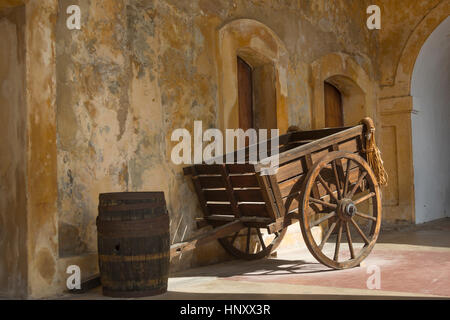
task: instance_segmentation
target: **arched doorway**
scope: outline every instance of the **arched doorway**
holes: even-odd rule
[[[218,34],[219,52],[219,59],[218,63],[219,71],[221,103],[219,107],[218,125],[221,130],[252,127],[269,129],[278,128],[282,134],[288,129],[288,113],[286,101],[287,95],[287,83],[288,55],[284,44],[272,30],[260,22],[249,19],[236,19],[221,27]],[[251,112],[251,106],[257,107],[257,112]]]
[[[324,101],[325,127],[337,127],[357,125],[361,119],[365,117],[367,110],[365,110],[366,96],[361,87],[352,79],[344,75],[338,74],[327,78],[324,83]]]
[[[425,42],[421,49],[414,66],[411,83],[411,94],[413,101],[413,109],[411,118],[412,124],[412,133],[413,155],[415,202],[415,222],[420,223],[450,216],[450,145],[449,141],[450,133],[450,108],[449,104],[450,98],[450,43],[449,39],[450,33],[450,18],[446,18],[432,33]]]
[[[313,87],[313,102],[311,110],[311,127],[315,129],[338,126],[349,126],[358,124],[361,119],[367,116],[375,118],[376,110],[375,82],[370,78],[365,70],[350,56],[344,53],[331,53],[318,59],[311,64],[311,75]],[[333,112],[338,114],[333,115]]]

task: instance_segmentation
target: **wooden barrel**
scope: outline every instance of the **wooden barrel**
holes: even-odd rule
[[[170,249],[169,218],[163,192],[124,192],[120,193],[113,193],[99,194],[99,215],[97,219],[99,267],[104,295],[114,297],[140,297],[161,294],[167,291],[167,284],[169,271]]]

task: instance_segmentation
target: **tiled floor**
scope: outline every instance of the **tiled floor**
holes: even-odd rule
[[[169,288],[166,294],[145,299],[299,299],[404,298],[443,297],[450,298],[450,219],[445,219],[422,225],[391,228],[384,228],[373,251],[360,267],[347,270],[332,270],[320,264],[304,249],[279,250],[277,258],[266,259],[257,261],[233,261],[216,265],[188,270],[174,275],[169,280]],[[65,295],[64,299],[104,299],[99,288],[88,293],[80,295]],[[380,289],[369,289],[367,283],[371,284],[374,277],[374,270],[379,270]]]

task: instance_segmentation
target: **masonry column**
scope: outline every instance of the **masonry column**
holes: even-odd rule
[[[383,220],[392,223],[405,222],[412,223],[415,221],[414,212],[414,184],[412,154],[412,133],[411,126],[412,96],[387,97],[381,97],[379,103],[381,130],[380,137],[381,139],[379,144],[384,164],[389,176],[388,185],[383,188]]]
[[[25,38],[27,50],[26,55],[26,83],[27,91],[26,96],[28,108],[27,157],[28,192],[28,237],[27,241],[28,249],[28,296],[36,298],[56,294],[57,287],[53,284],[58,273],[57,266],[57,182],[55,100],[56,96],[55,45],[55,27],[57,11],[57,0],[49,0],[45,1],[31,0],[26,5],[26,23]]]

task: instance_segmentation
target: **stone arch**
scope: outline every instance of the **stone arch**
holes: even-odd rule
[[[286,48],[281,40],[270,28],[255,20],[247,19],[240,19],[229,22],[220,29],[218,35],[219,50],[218,54],[219,60],[219,79],[220,91],[219,117],[218,122],[219,128],[223,130],[229,128],[238,128],[239,123],[238,102],[237,63],[237,57],[238,55],[254,66],[270,63],[273,64],[276,96],[276,112],[277,126],[281,132],[285,132],[288,128],[287,93],[287,80],[288,56]]]
[[[411,115],[413,108],[413,100],[411,96],[411,82],[415,64],[421,49],[426,41],[435,29],[447,18],[450,11],[450,1],[444,0],[431,10],[412,31],[403,49],[396,67],[393,83],[385,85],[380,88],[378,105],[381,125],[380,129],[380,146],[389,176],[389,183],[384,192],[383,205],[385,220],[393,222],[400,221],[415,222],[415,198]]]
[[[321,128],[325,126],[324,82],[328,82],[335,86],[341,93],[344,112],[344,125],[356,125],[363,117],[368,116],[374,117],[376,109],[375,85],[361,66],[353,60],[352,56],[342,53],[331,53],[318,59],[311,64],[311,71],[313,83],[313,102],[311,110],[312,126],[313,129]]]
[[[434,30],[449,16],[450,8],[450,1],[444,0],[431,10],[420,22],[412,32],[407,41],[403,49],[396,67],[394,81],[391,85],[383,87],[382,96],[388,97],[397,96],[409,96],[411,88],[411,81],[415,63],[424,44]]]

